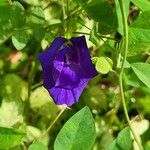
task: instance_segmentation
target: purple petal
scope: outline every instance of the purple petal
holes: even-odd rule
[[[85,38],[85,36],[80,36],[82,37],[75,37],[71,38],[71,41],[73,44],[74,45],[78,48],[81,52],[80,64],[86,73],[87,78],[91,78],[97,75],[97,72],[95,68],[94,64],[92,64],[91,58],[89,53],[88,50]]]
[[[54,82],[52,74],[52,67],[53,67],[52,63],[55,56],[57,52],[61,47],[67,40],[66,39],[61,37],[57,37],[53,42],[51,46],[45,51],[40,53],[39,55],[39,59],[41,63],[43,70],[43,79],[44,79],[43,83],[44,87],[49,88],[51,88],[54,84]]]
[[[84,36],[80,37],[77,37],[71,38],[71,44],[64,43],[68,40],[60,37],[55,39],[50,48],[49,47],[46,51],[39,54],[39,59],[42,65],[43,71],[44,83],[44,87],[48,90],[50,94],[53,98],[56,104],[60,105],[65,104],[69,106],[70,106],[74,103],[77,102],[82,92],[90,79],[97,75],[97,73],[95,67],[92,63],[88,50]]]
[[[89,79],[82,79],[79,84],[78,87],[77,87],[73,89],[72,90],[74,96],[76,100],[78,100],[85,87],[87,86]]]
[[[45,67],[49,66],[49,63],[51,63],[51,60],[52,62],[57,52],[61,47],[67,40],[67,39],[60,37],[56,37],[58,38],[54,38],[56,39],[54,40],[49,48],[43,52],[39,53],[39,59],[43,67]]]
[[[70,89],[74,89],[73,88],[78,86],[80,77],[79,71],[79,67],[74,65],[69,65],[71,66],[65,65],[60,73],[60,74],[57,80],[56,79],[56,83],[55,86],[58,87]]]
[[[72,104],[76,102],[76,100],[71,90],[61,88],[55,87],[53,87],[53,88],[49,90],[50,94],[53,98],[55,102],[57,105],[61,105],[66,104],[67,106],[71,106]]]

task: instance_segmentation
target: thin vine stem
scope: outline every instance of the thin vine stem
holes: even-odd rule
[[[104,38],[112,40],[116,40],[114,38],[108,37],[103,35],[97,34],[98,37]],[[82,32],[73,32],[74,34],[78,34],[89,35],[90,37],[90,33]]]
[[[37,138],[39,139],[45,136],[51,129],[57,121],[67,108],[68,107],[64,106],[57,116],[52,123],[51,122],[47,129],[42,133],[44,134],[41,134],[41,136]]]
[[[128,26],[126,13],[125,2],[124,0],[118,0],[120,1],[120,5],[123,19],[124,31],[124,44],[123,59],[121,66],[119,77],[119,81],[120,91],[122,102],[124,113],[129,126],[135,140],[140,150],[143,150],[143,148],[140,141],[139,140],[138,136],[137,135],[132,127],[132,125],[129,117],[127,108],[125,100],[123,85],[123,79],[124,65],[127,57],[128,49]]]

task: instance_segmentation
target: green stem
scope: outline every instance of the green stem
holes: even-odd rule
[[[66,14],[65,9],[64,0],[61,0],[62,5],[63,17],[63,21],[66,17]]]
[[[53,126],[57,121],[66,109],[68,107],[64,106],[57,116],[54,120],[49,126],[43,133],[40,137],[37,138],[39,139],[43,137],[50,131]]]
[[[35,90],[34,89],[43,85],[43,81],[39,81],[41,82],[35,84],[31,86],[31,90]]]
[[[120,5],[123,19],[124,29],[124,46],[123,59],[121,67],[119,77],[119,81],[120,91],[123,107],[125,116],[131,131],[138,146],[140,150],[143,150],[143,148],[140,141],[139,140],[139,139],[134,130],[132,127],[132,126],[128,113],[126,104],[125,99],[123,85],[123,79],[124,65],[127,57],[128,49],[128,25],[127,21],[126,10],[124,0],[120,0]]]
[[[99,36],[97,37],[104,38],[112,40],[116,40],[116,39],[109,37],[99,34],[96,34]],[[78,34],[89,35],[90,37],[90,33],[80,32],[73,32],[74,34]]]

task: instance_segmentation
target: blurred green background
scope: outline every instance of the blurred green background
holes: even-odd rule
[[[126,121],[121,104],[121,98],[119,92],[118,80],[115,73],[111,69],[116,70],[120,67],[117,63],[119,58],[118,51],[120,49],[119,45],[121,41],[121,35],[123,35],[123,31],[120,14],[118,7],[118,1],[109,0],[109,1],[104,0],[100,1],[96,0],[91,2],[84,0],[21,0],[13,1],[0,0],[0,127],[11,127],[24,130],[27,134],[22,143],[9,150],[25,150],[33,141],[37,137],[41,134],[56,117],[62,106],[56,106],[46,90],[42,87],[42,69],[37,58],[37,54],[47,48],[52,42],[56,36],[76,36],[85,35],[87,40],[87,44],[92,57],[109,57],[114,64],[108,70],[106,74],[101,73],[90,82],[82,94],[78,103],[75,104],[62,115],[53,127],[49,133],[40,140],[47,146],[49,150],[53,150],[54,141],[58,132],[66,121],[76,112],[86,105],[91,109],[95,122],[97,137],[93,149],[96,150],[104,150],[112,142],[122,128],[126,126]],[[145,84],[141,82],[130,67],[130,64],[136,62],[145,62],[150,63],[149,54],[148,52],[139,53],[134,50],[138,47],[145,49],[149,46],[149,40],[146,44],[137,42],[134,46],[129,45],[129,51],[130,55],[127,60],[125,74],[124,73],[125,94],[129,115],[134,125],[133,126],[140,136],[146,150],[150,150],[150,130],[149,126],[150,114],[150,90]],[[128,7],[127,12],[129,14],[128,21],[130,25],[141,12],[150,9],[149,1],[138,5],[136,0],[131,1],[127,0],[126,3]],[[108,64],[99,64],[103,67],[102,71],[106,69]],[[134,52],[137,55],[132,55]]]

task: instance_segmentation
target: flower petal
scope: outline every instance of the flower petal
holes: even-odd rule
[[[66,39],[61,37],[57,37],[53,42],[51,46],[45,51],[40,53],[39,55],[39,59],[41,63],[43,70],[43,83],[44,87],[49,89],[50,88],[54,86],[54,82],[52,74],[52,69],[53,65],[52,63],[56,53],[57,53],[57,52],[66,41]]]
[[[39,59],[41,63],[43,68],[47,68],[45,67],[49,66],[49,62],[50,64],[53,60],[55,56],[55,55],[57,52],[61,47],[61,46],[68,40],[62,37],[58,37],[56,38],[55,39],[51,45],[46,51],[39,53]]]
[[[91,78],[97,75],[97,72],[94,65],[91,60],[90,54],[89,54],[85,38],[85,36],[80,36],[82,37],[75,37],[71,38],[71,41],[73,44],[75,46],[79,49],[81,53],[80,64],[81,66],[84,70],[87,78]]]
[[[72,91],[71,90],[55,87],[53,87],[53,88],[49,90],[50,95],[52,96],[54,100],[57,105],[61,105],[66,104],[67,106],[71,106],[72,104],[76,102],[76,100],[74,96],[73,95]]]
[[[72,92],[76,100],[78,100],[85,87],[87,86],[89,79],[81,79],[79,84],[78,87],[77,87],[73,89],[72,88]]]
[[[59,76],[56,81],[55,86],[58,87],[70,89],[72,89],[78,86],[80,77],[79,71],[79,67],[76,65],[65,65],[59,75]]]

